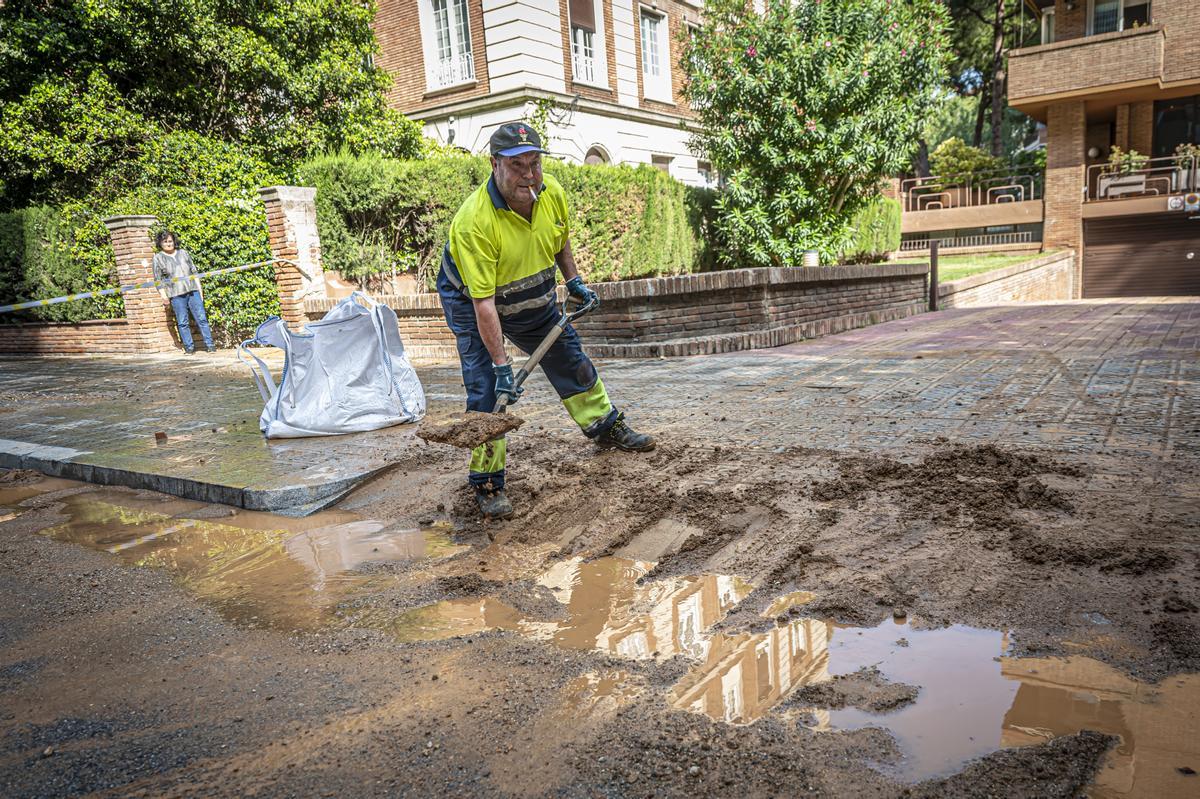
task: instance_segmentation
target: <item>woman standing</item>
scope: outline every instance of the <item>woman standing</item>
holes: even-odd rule
[[[194,353],[194,342],[189,322],[189,314],[194,317],[209,353],[215,351],[211,332],[204,307],[198,278],[192,277],[197,271],[188,252],[178,247],[178,238],[173,231],[163,231],[157,234],[155,241],[159,252],[154,253],[153,270],[156,280],[164,281],[174,278],[188,278],[164,284],[158,288],[169,301],[175,316],[181,342],[187,355]]]

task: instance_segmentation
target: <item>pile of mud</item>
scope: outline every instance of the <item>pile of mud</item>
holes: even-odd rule
[[[473,449],[486,443],[500,438],[523,425],[524,419],[509,413],[498,414],[468,411],[464,417],[440,421],[425,420],[415,434],[426,442],[445,444],[464,449]]]
[[[643,455],[596,451],[583,442],[534,433],[510,453],[507,490],[517,509],[516,518],[484,530],[465,491],[454,509],[466,535],[493,533],[499,546],[552,546],[552,557],[614,555],[657,562],[647,579],[702,573],[735,574],[760,587],[719,625],[730,633],[759,631],[774,621],[763,616],[773,598],[790,589],[816,592],[817,597],[805,613],[868,627],[898,609],[931,626],[959,623],[1011,630],[1022,654],[1063,652],[1062,639],[1086,640],[1121,629],[1126,643],[1088,652],[1125,669],[1154,677],[1171,668],[1195,669],[1200,629],[1195,564],[1163,539],[1175,532],[1159,530],[1140,506],[1141,488],[1116,485],[1100,493],[1087,490],[1092,469],[1088,461],[992,444],[972,445],[939,441],[904,458],[803,449],[774,452],[664,443],[657,452]],[[1063,615],[1063,595],[1094,614]]]
[[[834,676],[830,681],[811,684],[804,687],[785,702],[785,706],[827,709],[837,709],[852,707],[877,714],[890,712],[913,703],[917,698],[919,691],[917,686],[891,682],[874,666],[864,666],[854,673]]]

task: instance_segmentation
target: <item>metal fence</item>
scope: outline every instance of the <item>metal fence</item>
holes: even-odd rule
[[[1043,190],[1044,176],[1040,173],[1024,173],[1011,170],[996,170],[962,175],[949,175],[909,178],[901,182],[903,211],[910,212],[982,206],[1041,199]]]
[[[979,248],[991,246],[1015,244],[1034,244],[1033,232],[1029,231],[1018,232],[914,239],[902,241],[900,249],[903,252],[928,250],[932,241],[937,241],[941,249],[954,248]]]

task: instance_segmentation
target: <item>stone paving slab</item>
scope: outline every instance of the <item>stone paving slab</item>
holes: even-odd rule
[[[1196,482],[1177,478],[1175,466],[1200,462],[1200,297],[1013,305],[944,311],[769,350],[673,359],[601,361],[599,365],[611,394],[635,426],[689,446],[776,450],[799,446],[916,457],[941,439],[1014,444],[1089,459],[1093,469],[1090,490],[1106,491],[1115,475],[1140,474],[1147,498],[1193,498]],[[31,467],[62,476],[155,489],[186,497],[258,509],[301,513],[329,505],[365,479],[412,456],[420,444],[411,425],[356,435],[266,442],[256,427],[261,401],[248,372],[228,351],[213,355],[119,358],[0,359],[0,465]],[[541,375],[531,378],[526,398],[515,408],[537,430],[564,437],[579,436]],[[458,412],[465,397],[455,363],[418,367],[434,413]],[[520,458],[524,429],[512,436],[511,457]],[[167,433],[166,443],[156,444],[154,433]]]

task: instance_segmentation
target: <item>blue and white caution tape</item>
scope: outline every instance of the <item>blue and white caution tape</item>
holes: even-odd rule
[[[292,261],[285,259],[270,259],[270,260],[221,269],[158,281],[150,281],[95,291],[73,294],[52,298],[0,306],[0,313],[12,312],[25,309],[41,307],[68,302],[122,293],[138,289],[164,286],[200,278],[243,271],[276,263],[285,263],[297,266]]]

